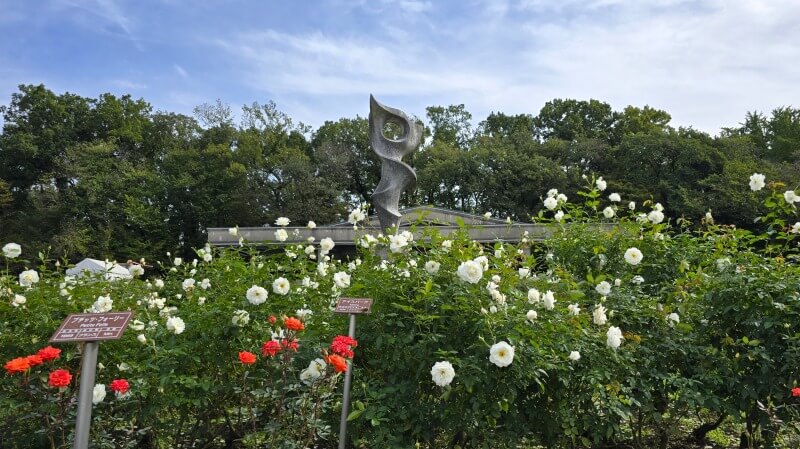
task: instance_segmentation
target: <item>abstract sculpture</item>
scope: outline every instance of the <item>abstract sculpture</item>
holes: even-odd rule
[[[413,121],[402,111],[382,105],[371,94],[370,99],[369,132],[370,140],[373,149],[382,162],[380,180],[372,196],[373,204],[377,212],[381,227],[385,231],[393,228],[396,233],[401,216],[398,209],[400,197],[404,191],[412,189],[416,183],[416,172],[400,159],[415,150],[421,144],[423,128],[421,124]],[[394,122],[402,128],[402,134],[396,139],[387,138],[384,134],[384,127],[388,122]]]

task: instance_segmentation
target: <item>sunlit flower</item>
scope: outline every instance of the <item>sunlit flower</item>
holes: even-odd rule
[[[231,322],[233,326],[242,327],[248,324],[250,320],[250,316],[248,312],[244,310],[235,310],[232,317]]]
[[[793,233],[800,233],[800,222],[795,222],[797,223],[793,224],[790,232]]]
[[[287,279],[283,277],[279,277],[273,281],[272,288],[274,293],[281,295],[285,295],[289,293],[290,289],[290,284]]]
[[[19,282],[20,286],[25,287],[29,287],[36,283],[40,280],[38,272],[34,270],[25,270],[19,274]]]
[[[549,210],[553,210],[558,206],[558,202],[556,198],[552,197],[549,197],[545,199],[543,203],[545,207]]]
[[[170,331],[177,335],[182,333],[185,329],[185,324],[183,320],[179,317],[169,317],[166,321],[166,328]]]
[[[114,379],[110,385],[110,389],[114,392],[118,399],[121,399],[127,396],[128,391],[129,393],[130,386],[129,382],[125,379]]]
[[[596,186],[599,191],[602,191],[606,190],[607,186],[607,184],[605,180],[604,181],[602,177],[599,177],[596,181]]]
[[[106,396],[106,388],[104,384],[96,384],[93,389],[92,396],[92,403],[97,404],[103,401]]]
[[[508,367],[513,361],[515,348],[504,341],[502,341],[491,346],[489,361],[499,367]]]
[[[595,288],[596,291],[603,296],[608,296],[611,292],[611,288],[612,288],[610,283],[606,281],[603,281],[598,284]]]
[[[529,310],[526,314],[526,320],[528,320],[530,322],[534,322],[538,317],[538,313],[534,310]]]
[[[615,214],[615,211],[611,206],[604,208],[602,212],[604,217],[608,219],[612,218]]]
[[[311,229],[315,229],[317,225],[316,224],[314,221],[308,221],[307,226],[307,228]]]
[[[331,251],[335,246],[334,242],[331,238],[327,237],[320,240],[320,248],[323,253],[327,253]]]
[[[182,283],[182,289],[185,291],[189,291],[193,289],[195,285],[196,281],[192,278],[186,278]]]
[[[519,268],[518,271],[518,276],[522,279],[526,278],[528,277],[530,273],[530,269],[526,268]]]
[[[92,313],[102,313],[109,312],[113,306],[113,302],[109,294],[104,296],[99,296],[93,304],[91,310]]]
[[[554,293],[549,290],[543,295],[542,299],[545,309],[549,310],[553,310],[556,300],[554,297]]]
[[[569,359],[572,361],[576,361],[580,360],[581,356],[579,352],[577,351],[571,351],[569,355]]]
[[[633,201],[632,201],[628,203],[628,209],[632,211],[635,210],[636,206],[636,203]]]
[[[757,173],[755,173],[750,176],[749,180],[749,186],[752,191],[758,191],[762,189],[765,185],[765,175]]]
[[[48,385],[53,388],[65,388],[70,385],[72,376],[68,370],[64,369],[58,369],[51,372],[48,377]]]
[[[488,219],[491,218],[492,214],[491,212],[486,212],[483,214],[484,218]]]
[[[408,245],[408,241],[407,237],[401,234],[396,234],[398,235],[393,235],[389,236],[389,241],[390,243],[389,248],[392,253],[398,253],[403,251]]]
[[[174,257],[173,264],[176,266],[180,266],[183,262],[182,258],[178,257],[176,257],[175,259]]]
[[[333,275],[333,280],[335,284],[338,288],[347,288],[350,284],[351,276],[347,273],[343,271],[339,271]]]
[[[288,226],[290,222],[290,219],[286,217],[280,217],[276,219],[275,224],[275,225],[283,227]]]
[[[427,261],[425,265],[425,269],[429,274],[434,275],[439,271],[440,267],[440,263],[435,261]]]
[[[2,247],[2,251],[5,257],[10,258],[14,258],[18,257],[21,253],[21,245],[14,243],[8,243]]]
[[[161,279],[156,279],[154,282],[154,286],[158,289],[160,289],[164,287],[164,281]]]
[[[796,202],[800,202],[800,196],[797,195],[794,190],[788,190],[783,193],[784,198],[787,203],[792,204]]]
[[[554,218],[557,222],[561,222],[563,219],[565,215],[563,211],[561,209],[554,214]]]
[[[11,305],[14,307],[18,307],[25,304],[27,301],[26,297],[22,295],[16,294],[15,294],[13,300],[12,298]]]
[[[662,211],[656,210],[652,210],[647,216],[647,220],[654,224],[658,224],[664,221],[664,215]]]
[[[454,378],[455,374],[454,368],[450,362],[446,361],[439,361],[433,365],[431,372],[432,380],[437,386],[444,387],[450,384]]]
[[[580,306],[579,308],[578,304],[571,304],[568,306],[568,310],[571,315],[579,315],[580,311]]]
[[[532,288],[528,290],[527,298],[528,296],[528,301],[530,304],[534,304],[540,302],[541,296],[539,291],[535,288]]]
[[[454,243],[450,240],[443,240],[441,244],[442,249],[446,251],[450,249],[452,247],[452,243]]]
[[[138,264],[133,264],[128,267],[128,270],[132,276],[138,277],[143,275],[144,274],[144,270],[142,266]]]
[[[352,210],[349,215],[348,218],[348,222],[355,225],[356,224],[361,221],[365,219],[366,217],[362,209],[358,208]]]
[[[637,265],[643,260],[643,255],[641,251],[635,247],[631,247],[626,250],[624,254],[624,258],[626,262],[632,265]]]
[[[268,294],[267,290],[259,286],[254,285],[246,291],[246,297],[249,302],[254,305],[258,305],[262,304],[267,300]]]
[[[288,238],[288,234],[286,230],[284,229],[279,229],[274,232],[275,241],[276,240],[282,242],[286,241]]]
[[[481,264],[474,260],[466,261],[461,263],[457,270],[457,274],[459,278],[463,281],[468,282],[474,284],[478,283],[481,279],[483,275],[483,268]]]
[[[593,320],[594,324],[603,326],[607,321],[606,308],[602,305],[596,305],[593,314]]]
[[[621,330],[617,327],[612,326],[608,329],[607,334],[607,344],[610,348],[615,349],[619,348],[621,344],[623,338]]]
[[[620,202],[621,200],[621,198],[619,194],[617,193],[611,193],[608,197],[610,202]]]

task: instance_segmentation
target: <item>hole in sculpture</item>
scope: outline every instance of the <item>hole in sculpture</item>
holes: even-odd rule
[[[404,137],[404,126],[398,121],[394,119],[389,119],[384,122],[382,129],[382,133],[385,138],[391,140],[398,140]]]

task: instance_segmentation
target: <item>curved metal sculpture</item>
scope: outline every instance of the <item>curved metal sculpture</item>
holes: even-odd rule
[[[401,215],[398,209],[400,196],[404,191],[413,189],[416,183],[416,174],[413,168],[401,161],[402,157],[414,151],[420,144],[422,140],[422,125],[413,121],[401,110],[382,105],[370,94],[369,134],[371,146],[382,162],[380,181],[372,195],[373,204],[376,210],[382,229],[398,228]],[[382,133],[386,122],[394,122],[401,126],[403,131],[401,136],[397,140],[388,138]]]

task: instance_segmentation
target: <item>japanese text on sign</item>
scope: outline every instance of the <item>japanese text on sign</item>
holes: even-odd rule
[[[107,340],[117,339],[121,336],[134,312],[126,312],[99,313],[77,314],[71,314],[64,320],[54,335],[50,338],[49,342],[73,342]]]
[[[334,312],[341,313],[357,314],[362,313],[370,313],[371,306],[373,300],[370,298],[352,298],[342,297],[338,299]]]

